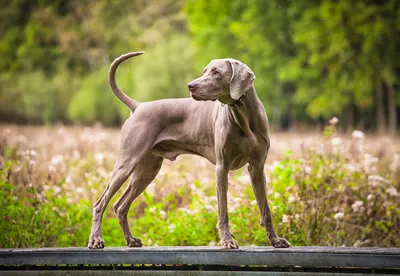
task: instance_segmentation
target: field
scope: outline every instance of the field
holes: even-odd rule
[[[293,245],[374,246],[387,247],[400,246],[400,139],[380,136],[372,136],[356,131],[351,135],[338,135],[333,124],[322,133],[272,133],[272,146],[265,168],[268,186],[268,197],[276,229],[279,235],[288,239]],[[96,127],[26,127],[11,125],[0,125],[0,247],[86,246],[91,224],[91,206],[104,190],[114,163],[119,145],[119,130]],[[145,246],[162,245],[218,245],[217,214],[213,165],[198,156],[181,156],[174,162],[166,161],[157,178],[133,204],[129,213],[129,220],[133,234],[141,238]],[[259,213],[246,168],[230,173],[230,183],[228,195],[231,230],[241,245],[269,245],[265,232],[258,224]],[[122,192],[123,187],[110,203],[103,222],[103,236],[107,246],[126,245],[116,217],[111,207]]]

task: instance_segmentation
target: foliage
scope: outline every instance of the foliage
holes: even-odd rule
[[[275,126],[294,127],[298,123],[315,123],[335,115],[342,118],[341,127],[350,130],[356,125],[371,130],[389,130],[394,133],[399,122],[397,114],[400,106],[399,80],[400,14],[400,2],[396,0],[382,1],[349,1],[345,0],[291,1],[191,0],[129,1],[43,1],[11,0],[0,4],[0,111],[3,121],[37,122],[42,123],[69,122],[119,124],[126,118],[128,111],[112,94],[107,83],[107,69],[114,57],[130,51],[145,50],[147,54],[122,65],[117,75],[118,84],[130,96],[141,101],[187,96],[186,82],[201,74],[201,69],[212,59],[226,57],[237,58],[249,65],[257,76],[256,85],[258,93]]]
[[[1,208],[0,215],[3,221],[0,226],[1,235],[0,244],[1,247],[30,247],[34,245],[37,247],[45,247],[57,245],[62,246],[72,246],[80,244],[80,240],[71,239],[71,235],[77,234],[82,226],[82,222],[86,222],[90,214],[90,209],[87,202],[82,202],[73,204],[69,204],[65,198],[54,195],[53,190],[41,191],[35,187],[31,186],[21,189],[22,188],[9,183],[9,177],[12,172],[12,165],[17,163],[12,161],[6,161],[3,168],[0,171],[0,197],[3,208]]]
[[[363,118],[373,121],[371,109],[377,109],[376,124],[380,127],[386,128],[385,115],[378,110],[392,105],[392,127],[396,126],[396,104],[390,100],[386,103],[380,94],[384,93],[393,98],[392,87],[399,79],[398,49],[400,45],[397,35],[400,31],[400,26],[397,19],[400,11],[399,2],[394,0],[382,2],[364,1],[353,3],[346,0],[336,1],[263,1],[221,1],[217,4],[211,1],[188,1],[186,7],[191,30],[194,35],[194,41],[202,53],[204,47],[218,45],[217,53],[227,54],[240,59],[249,64],[258,77],[256,83],[260,97],[275,120],[288,120],[294,122],[305,116],[313,119],[328,118],[334,115],[341,115],[351,127],[356,121],[354,113],[358,112]],[[210,55],[200,55],[201,62],[205,62],[202,57],[207,60]],[[382,93],[379,88],[382,84],[386,87]],[[210,28],[216,22],[219,28]],[[224,43],[229,38],[230,43]]]
[[[4,18],[8,16],[9,21],[0,21],[0,28],[4,33],[0,45],[0,53],[4,58],[0,63],[0,114],[8,121],[17,120],[42,123],[69,122],[94,123],[98,121],[108,125],[116,125],[125,120],[129,112],[112,93],[107,82],[108,65],[113,58],[123,53],[145,49],[148,57],[142,56],[138,62],[129,61],[134,67],[122,65],[117,75],[118,83],[127,94],[144,101],[168,97],[181,97],[187,95],[186,84],[193,76],[191,47],[185,27],[184,17],[180,13],[182,2],[168,0],[145,4],[140,1],[134,1],[128,4],[123,1],[70,2],[60,1],[15,1],[3,4],[0,14]],[[121,18],[121,10],[126,14]]]
[[[266,166],[268,189],[268,198],[275,226],[279,235],[286,237],[293,245],[362,246],[400,246],[398,225],[400,221],[399,204],[400,155],[396,152],[399,143],[374,139],[366,140],[359,131],[350,138],[338,137],[333,123],[328,128],[326,137],[313,137],[311,145],[305,138],[288,146],[293,150],[283,155],[276,155],[273,151]],[[22,128],[2,129],[0,139],[0,219],[0,247],[86,246],[91,226],[91,204],[99,197],[107,182],[116,157],[116,131],[99,128],[36,128]],[[219,239],[217,227],[217,205],[215,192],[214,167],[198,158],[187,156],[173,163],[166,161],[157,178],[133,204],[128,217],[132,233],[142,239],[145,245],[216,245]],[[268,245],[265,230],[259,226],[259,212],[247,173],[242,169],[231,173],[228,201],[231,229],[240,245]],[[103,222],[103,235],[107,246],[123,246],[125,242],[116,216],[109,207]],[[370,142],[374,143],[370,148],[376,151],[365,151]],[[299,143],[304,146],[304,150],[296,150]],[[120,190],[109,206],[122,194]],[[278,141],[272,149],[282,148]],[[37,137],[28,141],[27,137]]]
[[[112,100],[116,97],[109,91],[110,89],[106,78],[102,77],[107,75],[108,69],[109,68],[103,67],[98,70],[85,77],[82,81],[79,89],[74,96],[69,107],[69,115],[72,120],[80,122],[91,122],[99,120],[109,125],[118,123],[119,115],[117,102]]]

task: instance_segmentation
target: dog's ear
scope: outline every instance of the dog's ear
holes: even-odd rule
[[[236,60],[229,61],[232,69],[232,74],[230,82],[230,95],[232,99],[237,100],[246,92],[248,91],[256,78],[255,75],[249,67],[241,62]]]

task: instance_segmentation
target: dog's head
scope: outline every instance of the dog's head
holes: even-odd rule
[[[211,100],[212,101],[218,100],[224,103],[230,104],[240,99],[251,87],[255,79],[255,75],[248,66],[239,61],[234,59],[227,58],[225,59],[221,59],[213,60],[204,68],[202,76],[188,83],[189,90],[193,99],[205,101]]]

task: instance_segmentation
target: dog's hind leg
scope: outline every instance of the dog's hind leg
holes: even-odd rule
[[[133,236],[130,230],[127,218],[127,214],[130,207],[132,203],[147,187],[154,179],[158,173],[161,167],[163,160],[163,158],[154,155],[150,153],[141,160],[134,169],[132,179],[130,184],[121,197],[117,201],[113,206],[113,208],[117,216],[126,241],[129,247],[141,247],[142,243],[140,239]]]
[[[130,175],[143,157],[147,155],[153,146],[155,135],[140,135],[140,133],[148,133],[152,130],[142,124],[135,126],[131,125],[123,128],[121,146],[113,172],[108,184],[104,192],[98,200],[93,206],[93,215],[91,232],[89,240],[88,247],[93,249],[98,248],[104,248],[104,240],[102,239],[101,230],[102,216],[110,200],[120,188]],[[153,139],[149,139],[149,137],[153,137]]]

